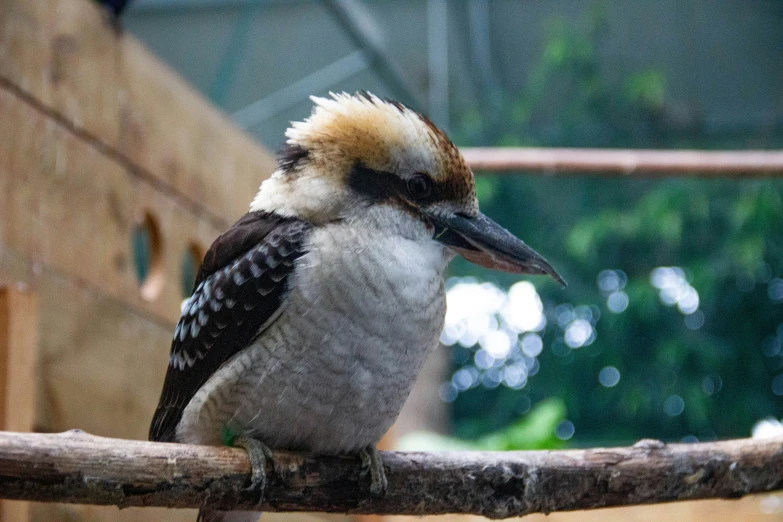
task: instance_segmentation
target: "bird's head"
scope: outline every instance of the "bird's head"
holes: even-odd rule
[[[368,93],[346,94],[331,94],[331,99],[312,97],[315,106],[310,117],[301,122],[294,122],[286,133],[287,141],[278,157],[278,170],[263,184],[250,208],[300,218],[316,224],[357,217],[368,210],[382,207],[390,217],[388,226],[404,234],[411,233],[424,240],[434,242],[480,265],[513,273],[548,274],[564,285],[563,280],[545,259],[517,238],[479,211],[473,173],[456,147],[429,119],[397,102],[382,99]]]

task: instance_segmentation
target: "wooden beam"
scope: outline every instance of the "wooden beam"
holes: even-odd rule
[[[36,294],[20,284],[11,286],[0,286],[0,430],[27,432],[33,431],[35,425],[37,378],[38,318],[38,302]],[[0,506],[0,522],[23,522],[31,519],[29,502],[21,502],[1,501]]]
[[[480,171],[500,172],[538,171],[548,174],[563,174],[579,172],[611,176],[618,175],[694,176],[715,177],[783,176],[783,151],[746,150],[742,151],[668,150],[617,149],[516,148],[463,148],[461,152],[472,169]]]
[[[362,473],[359,457],[320,457],[277,451],[267,465],[268,480],[262,510],[283,512],[300,511],[418,515],[468,513],[497,519],[528,514],[711,498],[738,498],[746,495],[783,489],[783,437],[688,444],[667,444],[646,439],[631,447],[549,451],[406,453],[381,452],[389,486],[384,497],[371,498],[367,473]],[[0,498],[129,506],[197,507],[207,505],[217,509],[258,509],[257,492],[247,491],[251,465],[244,449],[118,440],[91,436],[81,431],[58,434],[24,434],[1,432],[0,437]]]

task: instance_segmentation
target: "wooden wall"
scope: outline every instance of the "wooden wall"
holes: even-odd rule
[[[193,246],[203,251],[226,226],[245,212],[260,182],[273,171],[274,160],[128,35],[119,35],[107,25],[100,9],[91,0],[0,0],[0,285],[25,284],[37,301],[37,376],[26,385],[38,394],[31,427],[39,431],[60,431],[75,428],[102,435],[145,440],[167,363],[171,334],[181,307],[181,259]],[[45,505],[32,505],[33,520],[194,520],[194,512]],[[157,287],[140,292],[133,258],[132,233],[146,215],[158,225],[160,241]]]

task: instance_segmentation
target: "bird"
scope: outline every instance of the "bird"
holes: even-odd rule
[[[438,345],[446,311],[445,270],[457,254],[481,266],[519,274],[547,274],[564,285],[565,281],[540,254],[479,211],[473,174],[456,146],[430,119],[401,103],[361,91],[313,98],[312,114],[288,127],[275,172],[262,183],[246,214],[214,241],[200,265],[193,291],[176,326],[163,388],[148,436],[153,441],[240,446],[248,450],[253,466],[253,486],[263,490],[269,448],[329,455],[359,455],[370,478],[370,493],[383,496],[387,485],[377,444],[396,419],[428,354]],[[236,512],[216,512],[202,507],[199,520],[252,520]]]

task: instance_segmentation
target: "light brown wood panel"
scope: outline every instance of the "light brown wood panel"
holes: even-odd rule
[[[10,249],[1,249],[0,254],[0,285],[17,278],[5,270],[12,266],[25,280],[25,287],[36,292],[39,305],[37,378],[27,378],[25,385],[32,382],[38,384],[37,406],[30,408],[36,415],[29,415],[30,429],[47,432],[55,432],[78,428],[99,435],[144,440],[158,399],[167,365],[172,328],[131,309],[125,303],[42,267],[32,267]]]
[[[159,396],[167,363],[171,334],[170,329],[135,313],[122,303],[45,270],[36,280],[42,303],[42,313],[50,313],[52,319],[41,326],[41,372],[42,388],[37,417],[40,431],[58,431],[77,428],[93,433],[132,439],[146,439],[150,421]],[[34,520],[121,520],[126,522],[161,520],[195,520],[194,511],[151,509],[120,510],[111,507],[34,504],[33,509]]]
[[[38,327],[38,299],[34,292],[21,282],[17,284],[0,286],[0,370],[0,374],[6,376],[0,383],[0,430],[28,432],[33,430],[35,423],[36,390]]]
[[[86,143],[12,93],[0,89],[0,112],[4,117],[0,125],[0,141],[4,150],[0,157],[0,178],[4,186],[0,225],[0,245],[11,248],[25,259],[45,266],[80,281],[168,324],[176,322],[182,297],[181,260],[194,242],[206,248],[222,230],[211,221],[155,187],[128,174],[126,169],[94,147]],[[133,260],[132,230],[148,211],[159,225],[161,234],[161,254],[163,282],[159,297],[151,301],[145,300],[140,293]]]
[[[0,522],[27,522],[34,520],[31,515],[32,505],[30,502],[22,501],[16,501],[0,499]]]
[[[133,165],[134,173],[141,178],[182,195],[188,203],[206,209],[215,219],[229,222],[244,213],[260,182],[274,171],[274,159],[157,59],[127,33],[118,34],[107,25],[99,7],[91,0],[3,0],[0,10],[0,79],[11,88],[20,90],[86,138],[96,140],[121,159]]]
[[[27,283],[33,279],[33,267],[29,262],[15,254],[8,248],[0,248],[0,286],[5,286],[23,283]]]
[[[168,359],[172,330],[133,312],[121,303],[79,286],[67,279],[46,272],[35,282],[42,301],[42,313],[57,314],[56,320],[48,321],[41,326],[40,362],[43,387],[37,418],[39,430],[56,432],[79,428],[91,433],[130,439],[146,440],[150,421],[159,396]]]
[[[170,522],[195,522],[197,514],[195,510],[181,510],[157,508],[132,508],[121,510],[112,507],[96,506],[78,506],[58,504],[34,504],[33,514],[37,518],[33,520],[60,521],[69,521],[82,520],[86,521],[139,522],[163,521]],[[290,514],[266,513],[261,517],[259,522],[350,522],[355,521],[354,517],[339,515],[330,515],[315,513],[294,513]]]
[[[0,374],[6,377],[0,381],[0,429],[10,431],[33,432],[35,421],[37,381],[38,308],[37,295],[21,282],[0,287]],[[0,522],[24,522],[30,520],[30,504],[26,502],[19,502],[0,500]]]
[[[83,505],[57,504],[31,503],[32,521],[59,522],[145,522],[195,522],[197,517],[197,510],[182,510],[159,508],[131,508],[121,510],[115,507]]]
[[[60,275],[41,265],[36,266],[8,248],[1,248],[0,253],[0,284],[8,284],[13,281],[24,281],[26,288],[37,292],[39,307],[38,376],[27,381],[37,383],[37,406],[25,408],[30,418],[35,417],[35,428],[40,431],[61,431],[77,428],[93,433],[136,439],[146,439],[147,431],[161,388],[168,357],[171,329],[155,320],[139,314],[121,301]],[[195,512],[191,510],[137,509],[119,511],[115,508],[91,506],[73,506],[54,504],[30,504],[31,520],[118,520],[130,522],[158,520],[191,521],[195,519]],[[7,520],[21,520],[17,511]],[[24,503],[8,503],[17,510]]]

